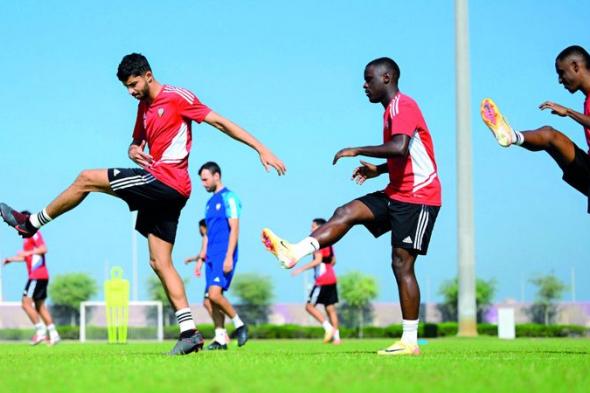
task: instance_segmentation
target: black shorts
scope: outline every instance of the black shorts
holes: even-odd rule
[[[30,297],[36,301],[40,300],[44,300],[47,298],[47,294],[48,280],[46,279],[29,279],[26,284],[23,292],[23,296]]]
[[[131,211],[138,210],[135,229],[147,238],[150,233],[167,242],[174,244],[180,212],[186,203],[187,199],[177,191],[158,180],[146,170],[138,168],[108,168],[108,177],[110,185],[115,194],[127,203]]]
[[[574,143],[575,153],[574,160],[568,165],[562,168],[563,170],[563,180],[587,197],[589,197],[590,191],[590,155],[585,152],[576,145]],[[589,198],[588,209],[588,213],[590,213],[590,200]]]
[[[374,221],[362,223],[376,238],[391,230],[391,243],[394,248],[401,248],[412,250],[416,253],[422,255],[426,254],[434,225],[441,206],[422,205],[396,201],[388,197],[383,191],[368,194],[362,197],[357,199],[368,207],[375,217]]]
[[[336,283],[331,285],[324,285],[320,286],[315,284],[310,292],[307,303],[314,304],[321,304],[326,306],[335,304],[339,302],[338,296],[337,287]]]

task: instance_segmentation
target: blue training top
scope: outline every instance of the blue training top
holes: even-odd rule
[[[228,220],[232,218],[236,219],[239,218],[241,211],[241,204],[236,194],[224,187],[223,189],[213,194],[206,204],[205,217],[207,228],[207,235],[208,239],[207,246],[207,260],[214,259],[224,258],[228,248],[230,228]],[[234,254],[234,261],[237,261],[238,249],[237,245]]]

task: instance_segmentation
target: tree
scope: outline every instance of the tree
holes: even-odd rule
[[[535,301],[529,310],[529,313],[535,322],[542,322],[547,326],[553,319],[557,312],[557,306],[555,303],[562,298],[563,293],[569,288],[552,273],[545,276],[540,275],[529,280],[531,283],[537,287],[536,297]]]
[[[340,307],[341,312],[345,320],[358,328],[359,333],[359,337],[363,337],[363,326],[366,322],[370,322],[372,315],[370,302],[378,296],[378,287],[377,282],[374,277],[355,271],[343,275],[339,279],[339,291],[344,303]],[[350,312],[350,315],[346,315]]]
[[[455,279],[445,281],[441,284],[438,293],[444,297],[443,304],[439,306],[439,309],[443,315],[443,320],[457,320],[458,291],[459,289],[458,278],[453,278]],[[477,279],[476,282],[476,297],[477,319],[478,322],[482,322],[484,313],[492,302],[496,291],[496,283],[494,279],[487,280]]]
[[[172,307],[162,284],[158,276],[153,275],[149,277],[147,282],[148,288],[148,292],[150,299],[162,302],[163,306],[162,310],[164,317],[164,324],[169,325],[175,323],[176,319],[175,313]],[[188,282],[188,278],[183,278],[183,283],[186,285]],[[150,312],[150,313],[150,318],[156,316]]]
[[[50,299],[55,306],[57,310],[61,309],[69,315],[69,320],[71,325],[75,325],[79,314],[80,303],[89,299],[97,293],[97,285],[94,279],[85,273],[69,273],[71,274],[58,275],[51,280],[48,290]]]
[[[248,323],[257,324],[268,322],[269,311],[273,296],[273,287],[271,278],[252,273],[238,275],[232,285],[232,292],[240,301],[238,308],[240,316]]]

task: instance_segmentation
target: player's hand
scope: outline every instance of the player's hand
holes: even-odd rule
[[[345,148],[343,149],[342,149],[336,153],[333,159],[333,165],[335,165],[340,158],[347,157],[354,157],[358,155],[358,153],[356,149],[352,148]]]
[[[226,257],[226,258],[223,265],[223,272],[227,274],[228,273],[230,273],[233,269],[233,258],[231,257]]]
[[[378,169],[376,165],[360,160],[361,166],[354,169],[352,174],[352,178],[356,183],[360,185],[364,183],[368,179],[373,178],[379,176]]]
[[[6,265],[10,263],[11,261],[11,259],[9,258],[5,258],[3,261],[3,265]]]
[[[197,277],[201,277],[201,271],[203,262],[202,259],[198,259],[195,268],[195,274]]]
[[[139,145],[132,144],[129,148],[128,154],[130,159],[140,166],[143,167],[149,167],[153,164],[153,159],[151,155],[143,151],[146,143],[145,140]]]
[[[186,264],[188,264],[194,261],[196,259],[192,257],[189,257],[185,259],[184,262]]]
[[[567,116],[568,108],[563,106],[559,104],[548,101],[546,101],[540,105],[538,109],[544,110],[548,109],[551,110],[551,113],[563,117]]]
[[[283,162],[269,150],[264,149],[259,152],[260,160],[262,164],[267,172],[270,170],[270,166],[276,169],[278,175],[281,176],[285,174],[287,169]]]

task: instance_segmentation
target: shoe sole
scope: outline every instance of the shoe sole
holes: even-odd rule
[[[482,100],[480,108],[480,113],[483,121],[490,130],[499,144],[503,147],[508,147],[512,144],[510,136],[506,134],[504,127],[511,128],[508,123],[500,112],[494,101],[489,98],[486,98]]]
[[[266,249],[274,255],[277,259],[280,265],[284,269],[291,269],[296,263],[287,263],[280,259],[276,244],[280,241],[278,237],[273,232],[266,228],[262,230],[262,242]]]
[[[18,225],[12,214],[13,209],[4,203],[0,203],[0,214],[3,220],[10,226],[14,228]]]

